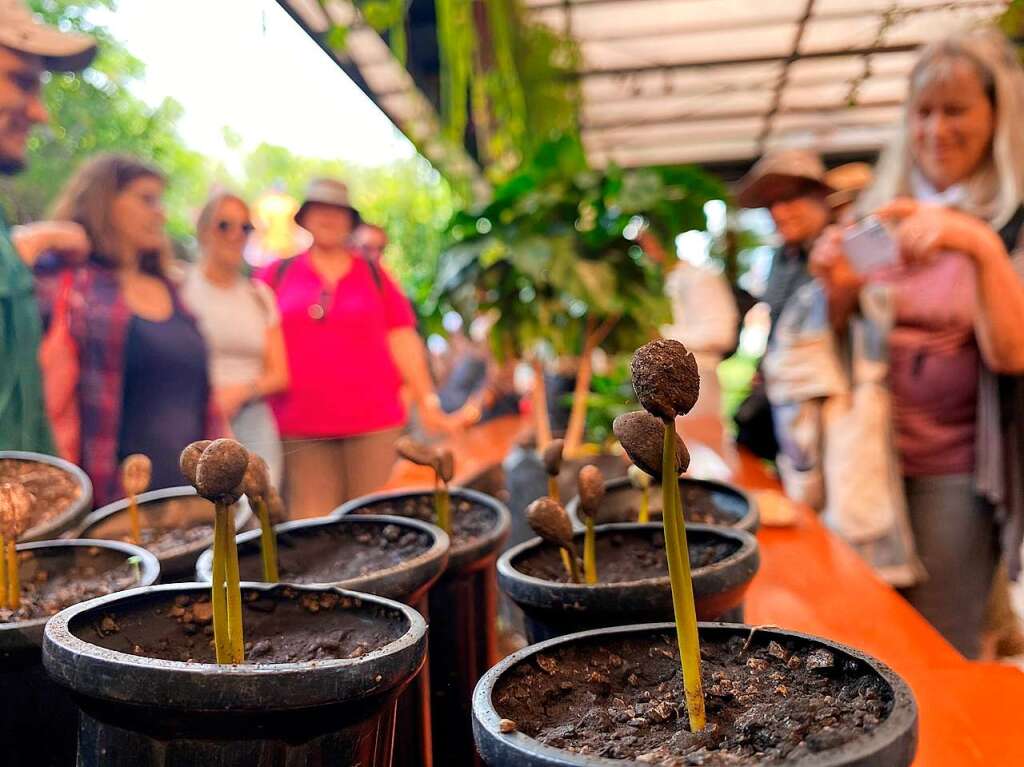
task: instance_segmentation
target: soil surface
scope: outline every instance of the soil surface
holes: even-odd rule
[[[433,539],[427,533],[397,526],[366,523],[346,523],[330,527],[301,528],[278,535],[278,557],[281,580],[293,583],[331,583],[359,577],[394,567],[423,554],[430,548]],[[259,538],[246,543],[239,551],[241,580],[262,580],[262,559]]]
[[[596,544],[598,581],[602,583],[617,583],[651,578],[668,577],[668,567],[664,545],[664,534],[659,531],[638,531],[598,534]],[[570,579],[565,570],[559,549],[549,544],[544,544],[515,559],[512,566],[523,574],[549,581],[568,583]],[[708,536],[701,536],[691,531],[688,535],[688,546],[691,568],[703,567],[722,560],[736,552],[740,547],[739,542]],[[582,536],[577,536],[577,554],[582,555]]]
[[[214,528],[212,524],[198,524],[192,527],[181,529],[169,529],[146,527],[141,528],[141,540],[139,545],[158,555],[201,543],[212,545]],[[134,543],[130,535],[119,536],[118,540],[130,543]]]
[[[685,521],[689,522],[730,526],[735,524],[747,513],[743,500],[722,493],[714,493],[703,487],[683,484],[681,487]],[[641,501],[641,491],[630,486],[610,492],[603,501],[598,517],[598,523],[621,522],[634,522],[638,520]],[[651,522],[662,518],[662,505],[661,486],[653,483],[649,490],[649,509]]]
[[[401,637],[409,627],[400,613],[333,593],[306,593],[284,588],[269,595],[243,590],[243,616],[246,664],[270,664],[353,658],[361,657]],[[84,640],[106,648],[143,657],[184,662],[215,663],[211,604],[209,595],[170,595],[162,605],[142,604],[96,616],[87,624],[72,627],[75,634]]]
[[[73,475],[57,467],[30,460],[0,458],[0,483],[13,481],[21,483],[36,497],[31,509],[29,529],[49,522],[67,511],[81,496],[82,490]]]
[[[553,649],[511,668],[495,688],[493,702],[500,716],[512,721],[518,730],[550,746],[581,754],[638,761],[662,767],[779,764],[839,746],[873,729],[890,714],[893,704],[891,689],[865,664],[795,640],[781,644],[756,633],[748,649],[742,636],[702,645],[702,677],[706,698],[707,728],[698,734],[690,733],[683,698],[680,665],[673,635],[623,637]]]
[[[192,546],[208,547],[213,543],[214,506],[204,499],[193,496],[148,501],[140,505],[141,540],[138,544],[159,556],[164,556]],[[82,534],[87,537],[97,537],[134,543],[130,533],[130,514],[126,509],[115,513],[97,523]]]
[[[498,522],[496,512],[490,508],[456,496],[451,496],[451,508],[453,529],[450,534],[452,550],[456,550],[491,532]],[[392,500],[383,500],[361,507],[353,513],[364,514],[385,514],[417,519],[436,525],[433,494],[423,494]]]
[[[21,607],[16,611],[0,608],[0,623],[16,622],[49,617],[65,608],[83,601],[136,586],[138,581],[136,568],[126,562],[121,554],[115,559],[108,553],[98,549],[83,549],[75,560],[70,557],[38,558],[30,551],[19,552],[21,580]],[[88,563],[90,557],[95,559],[95,563]]]

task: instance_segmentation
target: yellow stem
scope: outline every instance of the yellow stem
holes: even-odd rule
[[[584,574],[586,583],[591,584],[597,583],[596,548],[595,522],[593,518],[587,517],[585,521],[584,552]]]
[[[226,552],[225,560],[226,592],[231,661],[236,664],[244,662],[244,644],[239,569],[236,543],[235,538],[235,525],[234,516],[231,508],[227,508],[225,514],[227,533],[225,538]]]
[[[16,541],[11,538],[7,543],[8,599],[7,599],[10,609],[14,610],[18,610],[21,604],[20,599],[20,588],[19,565],[16,547]]]
[[[132,493],[129,497],[129,513],[131,528],[132,541],[136,544],[141,544],[141,530],[139,510],[135,495]]]
[[[438,526],[442,528],[446,533],[451,534],[450,496],[446,482],[436,486],[435,491],[435,507]]]
[[[216,656],[218,665],[231,663],[230,638],[227,621],[226,586],[226,545],[227,531],[226,522],[227,508],[218,503],[215,508],[214,551],[211,596]]]
[[[641,523],[648,523],[650,515],[649,509],[650,505],[650,493],[649,486],[642,488],[641,499],[638,521]]]
[[[581,583],[582,581],[576,557],[574,552],[568,549],[561,549],[563,560],[566,565],[568,573],[573,583]]]
[[[675,471],[675,435],[674,424],[670,423],[664,427],[662,489],[663,495],[663,522],[673,602],[685,696],[691,731],[696,732],[703,730],[706,722],[704,701],[700,672],[700,650],[689,560],[678,480]]]
[[[560,494],[557,476],[548,476],[548,496],[557,503],[560,503]]]
[[[278,566],[275,535],[269,516],[269,510],[265,499],[261,498],[255,502],[261,528],[261,547],[263,578],[264,582],[271,583],[276,583],[280,581]]]
[[[7,565],[5,553],[6,551],[6,541],[4,537],[0,535],[0,608],[8,608],[7,577]]]

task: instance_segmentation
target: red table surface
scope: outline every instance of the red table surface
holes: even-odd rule
[[[917,699],[920,717],[920,741],[915,767],[1024,767],[1024,672],[1009,665],[968,662],[889,586],[879,579],[847,545],[825,528],[810,508],[800,507],[796,525],[788,528],[763,528],[758,534],[761,550],[761,566],[746,599],[746,620],[753,624],[769,624],[822,636],[858,648],[882,660],[907,681]],[[501,462],[528,424],[520,417],[507,417],[470,429],[446,440],[456,456],[456,483]],[[748,490],[780,488],[777,480],[754,458],[743,453],[732,481]],[[431,486],[432,471],[399,461],[387,487]],[[696,420],[683,426],[688,442],[698,441],[713,430]]]

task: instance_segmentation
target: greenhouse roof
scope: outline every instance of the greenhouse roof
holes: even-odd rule
[[[631,166],[696,162],[735,176],[767,149],[792,146],[816,148],[833,161],[872,156],[890,137],[905,97],[907,76],[919,45],[949,32],[996,17],[1009,3],[989,0],[524,0],[534,18],[572,36],[580,44],[583,136],[592,163]],[[429,3],[413,0],[410,13],[410,60],[408,70],[398,64],[376,32],[357,25],[349,32],[347,61],[340,62],[397,124],[429,132],[436,129],[436,43],[427,51],[425,26],[432,28],[432,0],[426,20],[415,17]],[[316,15],[325,15],[318,0],[281,0],[312,34],[326,29],[326,17],[317,29]],[[328,0],[322,5],[336,24],[349,24],[356,13],[347,0]],[[471,162],[469,155],[450,159],[458,163]]]

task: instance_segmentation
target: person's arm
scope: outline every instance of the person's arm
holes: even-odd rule
[[[78,223],[62,221],[43,221],[14,227],[11,231],[11,239],[22,261],[30,268],[34,266],[41,255],[46,252],[58,253],[71,263],[81,262],[87,257],[91,249],[90,241],[84,229]]]
[[[978,305],[975,331],[982,357],[989,368],[997,373],[1024,374],[1024,286],[999,236],[987,223],[963,213],[907,199],[897,199],[880,210],[876,215],[898,223],[897,236],[903,257],[910,263],[929,261],[942,251],[960,252],[970,257],[975,267]]]
[[[289,382],[289,374],[282,327],[279,323],[266,329],[263,374],[252,384],[253,398],[261,398],[281,392],[288,388]]]
[[[860,292],[866,282],[850,266],[842,247],[842,229],[837,226],[830,226],[819,237],[812,248],[809,259],[809,267],[812,275],[819,279],[824,288],[828,303],[830,324],[838,332],[842,332],[847,326],[850,318],[858,309]]]
[[[387,336],[387,340],[391,356],[409,393],[413,402],[416,406],[424,426],[430,429],[446,430],[452,425],[441,407],[428,369],[426,347],[414,327],[402,326],[390,330]]]

